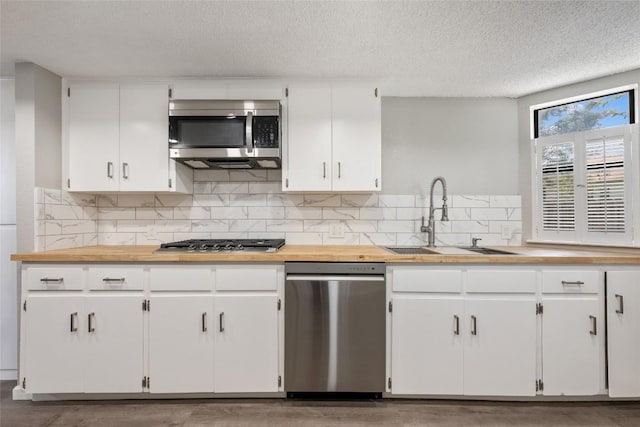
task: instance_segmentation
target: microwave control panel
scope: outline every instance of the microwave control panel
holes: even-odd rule
[[[262,117],[254,117],[252,129],[254,147],[259,148],[279,148],[279,128],[278,117],[272,116],[264,116]]]

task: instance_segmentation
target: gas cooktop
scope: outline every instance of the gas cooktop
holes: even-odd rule
[[[207,252],[211,253],[222,252],[239,252],[243,251],[262,252],[275,252],[285,244],[285,239],[191,239],[182,241],[161,244],[160,248],[155,252]]]

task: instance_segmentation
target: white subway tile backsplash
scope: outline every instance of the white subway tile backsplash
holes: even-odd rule
[[[143,194],[94,195],[39,188],[35,189],[36,244],[39,249],[101,244],[158,244],[163,242],[196,238],[286,238],[289,244],[425,245],[426,234],[419,232],[421,216],[427,216],[428,196],[421,195],[310,193],[281,193],[280,171],[208,171],[195,171],[194,195],[159,194],[155,195]],[[521,198],[516,195],[454,195],[449,198],[449,222],[435,221],[438,245],[469,245],[471,237],[483,237],[483,244],[518,245],[521,241]],[[331,224],[343,224],[345,233],[343,238],[328,237]],[[511,239],[502,239],[502,232],[505,225],[510,229]],[[441,204],[441,197],[436,195],[436,200]]]
[[[174,215],[174,208],[166,207],[168,208],[136,208],[136,214],[135,218],[140,220],[155,219],[173,219]]]
[[[230,179],[229,171],[223,170],[194,170],[194,181],[216,182],[220,182],[229,181]]]
[[[304,220],[294,220],[288,219],[286,220],[282,219],[280,220],[276,219],[271,220],[266,220],[266,232],[302,232]]]
[[[267,181],[267,170],[244,170],[242,171],[230,171],[230,181],[238,181],[242,182],[255,181]]]
[[[173,208],[173,219],[190,219],[194,220],[199,219],[211,219],[211,207],[201,206],[194,206],[190,207],[177,207]]]
[[[285,218],[285,207],[269,206],[260,206],[256,207],[250,206],[252,207],[248,207],[248,218],[251,219],[277,219],[277,220]]]
[[[304,194],[304,206],[311,207],[341,207],[341,195],[337,194],[311,193],[313,194]]]
[[[360,210],[356,208],[322,208],[322,219],[334,219],[355,220],[359,219]]]
[[[267,170],[267,180],[270,181],[275,181],[279,182],[280,187],[282,188],[282,172],[279,168],[274,170]]]
[[[379,207],[415,207],[415,196],[411,195],[379,195],[378,204]]]

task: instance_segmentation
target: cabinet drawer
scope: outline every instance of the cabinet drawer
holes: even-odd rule
[[[249,266],[242,268],[237,267],[229,268],[224,267],[216,268],[216,275],[215,286],[216,290],[221,291],[252,290],[277,290],[277,269],[273,267]]]
[[[178,267],[165,268],[159,267],[151,267],[149,278],[151,291],[213,291],[213,272],[211,268],[200,268]]]
[[[88,284],[90,290],[143,290],[143,282],[144,272],[141,267],[129,267],[124,266],[120,267],[89,268],[88,275]]]
[[[461,292],[462,286],[462,273],[458,270],[440,270],[410,269],[393,269],[392,276],[393,287],[392,288],[394,292],[418,292],[441,293],[457,293]]]
[[[467,291],[471,293],[536,293],[536,272],[532,270],[470,270],[468,273],[468,284]]]
[[[594,293],[598,293],[600,289],[600,285],[603,281],[601,273],[598,271],[572,270],[559,270],[555,271],[543,271],[542,276],[542,287],[543,293],[575,294]]]
[[[82,267],[29,267],[27,270],[27,290],[81,290],[84,288],[83,277],[83,271]]]

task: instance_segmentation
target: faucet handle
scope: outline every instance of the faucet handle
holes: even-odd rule
[[[477,247],[477,242],[483,239],[481,238],[472,238],[472,247]]]

